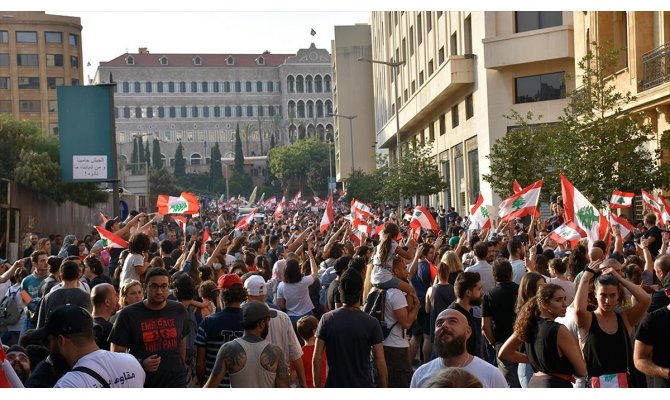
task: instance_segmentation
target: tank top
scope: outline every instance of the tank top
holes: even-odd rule
[[[574,371],[572,365],[566,357],[559,355],[557,342],[557,338],[559,329],[562,325],[554,321],[551,321],[541,317],[537,317],[530,329],[528,340],[525,344],[525,349],[532,367],[535,372],[543,372],[547,374],[556,373],[568,375],[573,375]]]
[[[435,322],[437,317],[443,310],[447,309],[452,302],[456,300],[453,285],[444,285],[439,283],[432,286],[431,302],[430,325],[430,333],[431,341],[434,341],[435,331]]]
[[[256,343],[248,342],[242,338],[238,338],[233,341],[237,343],[244,349],[246,357],[246,362],[244,367],[238,372],[230,374],[230,383],[232,388],[275,388],[275,379],[276,373],[268,371],[261,365],[260,360],[262,352],[270,344],[266,339]],[[283,363],[283,360],[278,361]]]
[[[631,356],[629,352],[631,348],[627,332],[622,318],[620,314],[616,312],[617,326],[617,330],[614,334],[610,334],[602,330],[595,313],[591,312],[592,320],[588,335],[587,334],[583,351],[589,377],[597,377],[606,374],[611,374],[627,372],[628,368],[628,361]]]

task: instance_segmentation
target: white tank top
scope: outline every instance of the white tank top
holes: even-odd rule
[[[246,355],[246,362],[244,367],[239,371],[230,375],[230,384],[232,388],[275,388],[275,379],[276,373],[267,370],[260,364],[260,358],[263,351],[270,343],[266,339],[256,343],[248,342],[242,338],[238,338],[233,341],[237,343],[243,348]],[[279,362],[284,362],[282,358]]]

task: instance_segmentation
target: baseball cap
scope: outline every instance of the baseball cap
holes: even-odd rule
[[[255,296],[267,295],[267,290],[266,283],[263,277],[259,275],[254,275],[248,277],[244,282],[244,287],[247,289],[248,295]]]
[[[65,304],[54,309],[47,317],[45,326],[37,331],[40,336],[55,335],[63,335],[74,334],[93,330],[93,319],[90,313],[82,307],[70,304]]]
[[[224,274],[218,278],[217,285],[218,288],[224,290],[230,289],[235,284],[243,285],[241,278],[236,274]]]
[[[242,312],[242,325],[248,325],[261,320],[268,318],[273,318],[277,316],[276,310],[271,310],[265,303],[258,301],[250,301],[241,306]]]

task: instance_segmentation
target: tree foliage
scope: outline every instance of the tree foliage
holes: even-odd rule
[[[239,122],[236,127],[235,141],[234,150],[234,171],[239,172],[244,172],[244,157],[241,140]]]
[[[183,147],[180,141],[175,152],[174,176],[178,179],[186,175],[186,161],[183,155]]]
[[[272,148],[268,154],[268,167],[272,173],[281,183],[282,188],[286,191],[290,187],[302,188],[307,185],[313,192],[324,195],[327,190],[328,164],[328,145],[313,138],[300,140],[290,145]]]
[[[0,115],[0,146],[3,150],[3,157],[0,157],[0,177],[15,180],[18,184],[60,204],[68,200],[86,206],[91,207],[98,203],[107,201],[108,197],[107,193],[98,189],[95,183],[64,183],[61,179],[58,137],[43,135],[38,125],[29,121],[19,121],[8,115]]]
[[[167,195],[178,196],[180,192],[180,188],[177,188],[175,176],[166,168],[156,169],[150,170],[149,183],[150,181],[150,194],[152,198],[159,195]]]
[[[156,138],[154,138],[152,145],[153,145],[152,150],[152,157],[151,161],[152,167],[156,170],[162,169],[163,168],[161,156],[160,145],[160,141]]]
[[[388,170],[385,164],[385,160],[380,161],[378,157],[378,168],[374,171],[368,174],[359,169],[355,170],[351,177],[347,180],[346,189],[347,199],[355,198],[367,203],[372,202],[376,202],[386,200],[392,200],[396,198],[397,194],[391,199],[385,199],[381,197],[383,187],[386,181]]]
[[[219,147],[218,142],[211,148],[210,159],[211,159],[210,166],[210,190],[214,190],[214,188],[223,178],[222,170],[221,155]]]
[[[404,199],[416,196],[436,194],[442,191],[448,186],[439,173],[433,156],[431,156],[431,147],[428,145],[422,147],[413,142],[403,153],[398,163],[392,164],[388,169],[385,175],[385,184],[381,187],[379,195],[382,199],[391,200],[397,200],[400,193]]]

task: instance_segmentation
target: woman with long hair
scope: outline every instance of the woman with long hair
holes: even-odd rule
[[[565,316],[567,305],[565,292],[560,286],[553,284],[546,284],[540,288],[537,295],[533,297],[522,307],[514,325],[514,331],[511,337],[505,342],[500,351],[499,358],[515,363],[530,363],[535,371],[528,384],[528,388],[572,388],[575,376],[581,378],[585,377],[587,373],[585,362],[576,339],[570,331],[563,325],[554,321],[556,317]],[[523,344],[526,354],[517,351]]]
[[[448,250],[442,256],[439,263],[438,268],[438,274],[442,267],[447,275],[447,280],[449,284],[453,285],[455,281],[457,276],[462,272],[464,272],[464,270],[462,262],[456,251]]]
[[[113,324],[115,322],[120,310],[123,308],[139,302],[144,299],[144,294],[142,285],[140,281],[136,280],[131,280],[122,284],[119,291],[119,309],[115,314],[111,316],[109,321]]]
[[[541,287],[546,284],[546,282],[543,276],[534,272],[527,272],[520,281],[515,308],[515,313],[518,315],[523,307],[530,299],[536,295]],[[518,363],[518,375],[520,384],[522,388],[527,388],[531,377],[533,373],[532,367],[527,363]]]
[[[410,241],[412,244],[407,251],[400,246],[396,239],[400,233],[399,227],[394,223],[388,222],[384,227],[382,234],[382,239],[378,245],[373,260],[373,267],[371,275],[371,282],[373,286],[383,289],[396,288],[408,294],[415,294],[416,292],[412,285],[393,276],[392,269],[393,259],[397,255],[407,260],[412,260],[414,256],[416,242]],[[416,272],[416,265],[408,271],[408,279],[412,279]]]
[[[140,232],[131,236],[128,242],[128,249],[129,253],[124,262],[120,276],[121,284],[131,280],[138,280],[142,282],[145,273],[149,266],[148,255],[151,244],[151,240],[148,235]]]
[[[312,252],[308,252],[311,271],[311,275],[303,276],[298,260],[294,259],[290,259],[286,261],[286,268],[284,272],[284,280],[277,286],[276,304],[287,313],[294,327],[299,319],[303,316],[312,314],[314,306],[310,297],[309,287],[317,280],[318,268]]]

